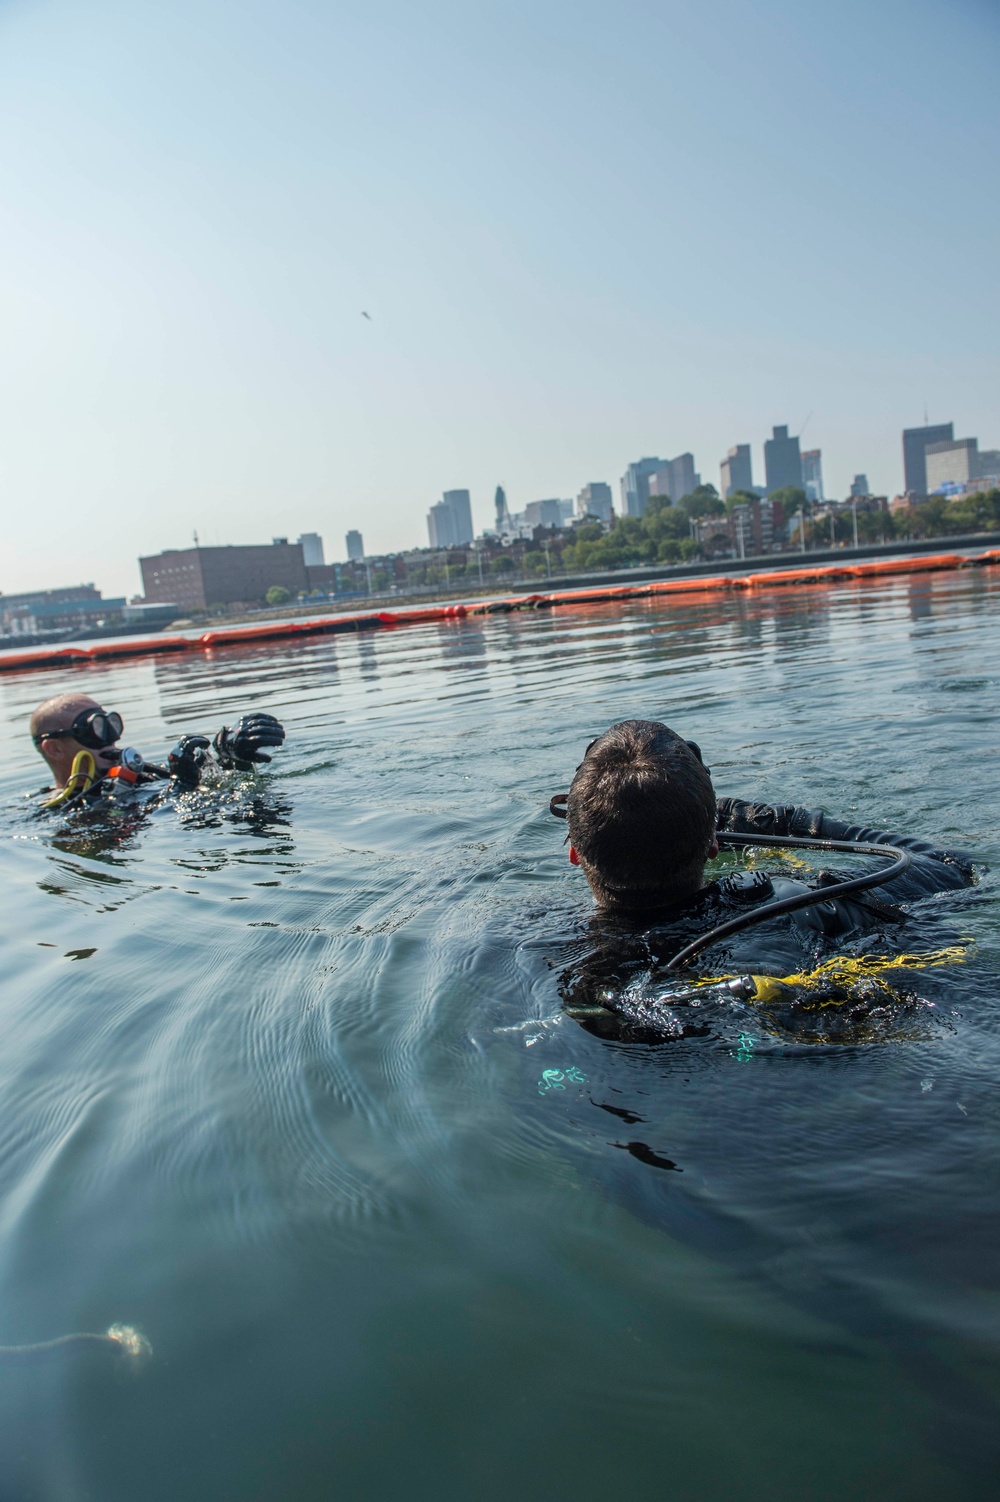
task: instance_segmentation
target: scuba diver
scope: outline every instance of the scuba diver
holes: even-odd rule
[[[280,747],[286,736],[277,718],[263,712],[245,715],[232,726],[223,726],[211,741],[205,735],[189,734],[182,737],[169,753],[165,764],[147,761],[133,748],[119,746],[124,723],[119,713],[106,711],[95,699],[78,693],[65,693],[47,700],[32,712],[29,729],[34,744],[52,772],[54,783],[42,808],[63,808],[88,802],[113,789],[158,781],[186,788],[197,787],[205,770],[209,768],[248,770],[272,760],[266,749]]]
[[[715,981],[716,1001],[731,1007],[733,1000],[793,1007],[808,993],[810,1006],[887,997],[884,971],[906,968],[905,956],[859,957],[853,961],[852,986],[843,985],[849,967],[830,959],[809,974],[779,979],[783,972],[820,959],[827,942],[897,927],[907,917],[898,903],[973,884],[973,857],[963,851],[943,849],[921,839],[848,824],[817,809],[717,798],[698,746],[657,721],[629,720],[616,724],[589,745],[568,792],[551,799],[550,811],[568,821],[569,861],[582,869],[597,903],[605,951],[564,978],[569,1009],[595,1033],[653,1040],[689,1032],[677,1005],[708,1003],[704,976],[684,972],[698,954],[747,928],[788,914],[789,924],[769,926],[767,968],[776,975],[742,975]],[[882,866],[857,877],[842,877],[821,870],[811,883],[776,872],[749,868],[706,882],[706,865],[724,849],[754,846],[846,852],[882,857]],[[642,969],[656,980],[659,996],[644,995],[620,980]],[[632,961],[625,959],[630,934],[634,939]],[[946,962],[927,954],[912,961]]]
[[[844,1336],[874,1342],[917,1383],[948,1463],[995,1469],[996,1410],[988,1394],[962,1373],[957,1315],[947,1348],[932,1290],[944,1287],[978,1337],[982,1259],[995,1242],[995,1204],[967,1211],[983,1218],[975,1272],[957,1271],[955,1231],[934,1232],[935,1217],[955,1215],[950,1182],[976,1149],[951,1135],[974,1107],[961,1068],[943,1066],[934,1009],[950,1035],[961,1020],[950,1008],[959,989],[946,970],[971,958],[969,942],[949,926],[974,884],[973,856],[925,840],[846,823],[818,809],[717,797],[698,747],[658,722],[630,720],[614,725],[589,746],[569,788],[549,805],[568,822],[569,860],[583,871],[598,906],[585,927],[523,948],[524,964],[556,970],[563,1012],[584,1030],[574,1038],[544,1014],[523,1024],[529,1102],[536,1081],[538,1132],[555,1153],[571,1149],[575,1172],[674,1243],[736,1274],[733,1287],[802,1309]],[[725,850],[748,851],[747,859],[713,880],[707,866]],[[848,858],[846,873],[818,869],[828,850]],[[987,973],[971,984],[992,999],[996,979]],[[665,1265],[675,1280],[689,1265],[668,1252]],[[895,1050],[869,1047],[898,1041],[917,1046]],[[543,1005],[551,982],[537,973]]]

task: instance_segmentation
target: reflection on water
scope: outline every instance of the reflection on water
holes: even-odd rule
[[[184,730],[213,731],[253,706],[279,715],[290,737],[268,772],[173,797],[40,819],[22,795],[42,781],[24,734],[32,705],[66,685],[51,672],[0,680],[6,741],[0,785],[0,849],[10,914],[0,1076],[1,1346],[126,1325],[143,1330],[157,1353],[133,1382],[93,1350],[58,1347],[41,1363],[0,1364],[0,1497],[51,1499],[385,1498],[636,1497],[981,1498],[995,1465],[1000,1205],[996,915],[993,880],[922,903],[905,941],[922,952],[970,939],[963,963],[924,967],[875,1004],[819,1020],[805,1009],[677,1005],[675,1034],[659,1046],[578,1025],[565,980],[597,964],[592,910],[546,810],[591,737],[622,716],[662,717],[701,743],[720,791],[812,805],[997,855],[996,584],[985,571],[886,584],[522,615],[98,667],[86,687],[126,717],[126,740],[156,757]],[[720,972],[754,968],[750,949],[717,956]],[[786,935],[788,974],[817,962]],[[641,991],[649,959],[637,954],[631,978]]]

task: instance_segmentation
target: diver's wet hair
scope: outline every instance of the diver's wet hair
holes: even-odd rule
[[[692,894],[701,884],[704,863],[713,842],[716,824],[716,798],[709,774],[694,751],[681,737],[660,722],[630,720],[617,723],[591,744],[573,780],[567,801],[568,832],[596,898],[603,906],[636,910],[666,907]]]

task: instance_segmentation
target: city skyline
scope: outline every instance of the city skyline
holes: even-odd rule
[[[612,486],[606,482],[588,482],[573,500],[531,500],[512,517],[504,485],[496,486],[489,520],[477,522],[468,488],[447,490],[426,514],[427,541],[414,544],[396,543],[384,548],[366,551],[360,530],[352,527],[345,535],[345,560],[394,555],[427,547],[433,549],[468,545],[476,537],[496,530],[502,516],[529,529],[538,525],[568,526],[591,494],[600,498],[595,513],[607,524],[613,516],[641,516],[654,495],[676,502],[699,485],[708,483],[695,469],[695,456],[687,451],[670,461],[650,456],[630,463],[618,484],[619,500],[614,506]],[[772,436],[760,443],[767,484],[752,486],[752,444],[732,445],[719,465],[718,493],[724,498],[735,489],[754,490],[761,496],[793,484],[803,489],[809,502],[825,504],[872,493],[866,473],[856,471],[843,499],[824,494],[821,449],[801,451],[798,436],[789,434],[787,425],[772,425]],[[933,479],[949,484],[982,477],[991,485],[1000,482],[1000,450],[978,450],[977,438],[953,439],[954,422],[902,430],[901,465],[905,477],[926,477],[931,454],[939,463]],[[195,532],[193,549],[161,548],[158,554],[184,554],[193,572],[199,545],[205,553],[217,553],[228,547],[262,548],[258,540],[204,538],[200,544]],[[295,540],[303,546],[306,566],[324,567],[324,543],[322,535],[310,530]],[[69,584],[68,578],[53,586],[51,581],[5,589],[0,579],[0,596],[27,590],[60,588]],[[137,561],[145,590],[146,570],[141,557]],[[287,543],[287,538],[273,537],[273,544]],[[948,467],[957,458],[957,469]]]
[[[3,193],[0,492],[6,507],[0,585],[9,591],[74,577],[95,578],[110,595],[136,591],[135,559],[168,544],[261,542],[290,523],[333,537],[360,526],[373,554],[422,543],[426,509],[445,483],[469,487],[479,530],[500,476],[516,511],[538,498],[574,495],[594,478],[616,485],[630,458],[691,452],[712,484],[727,449],[784,421],[809,449],[822,448],[825,493],[842,497],[862,470],[880,494],[901,490],[898,431],[955,417],[955,433],[996,441],[999,207],[989,192],[1000,133],[991,111],[952,107],[957,100],[990,98],[1000,53],[1000,12],[978,0],[894,0],[803,8],[785,0],[705,0],[704,6],[492,1],[465,10],[434,0],[417,12],[395,0],[365,11],[331,0],[252,0],[245,25],[219,0],[180,0],[172,7],[38,0],[0,8],[0,189]],[[959,208],[944,227],[930,231],[934,195]]]

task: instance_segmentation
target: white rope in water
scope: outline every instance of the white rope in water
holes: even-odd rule
[[[107,1344],[112,1346],[134,1366],[142,1364],[152,1356],[152,1345],[136,1327],[117,1323],[111,1325],[105,1333],[89,1332],[72,1333],[39,1342],[14,1345],[0,1345],[0,1359],[30,1357],[77,1345]]]

